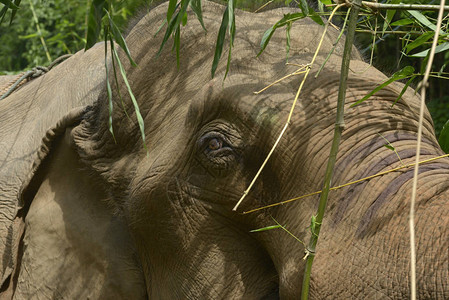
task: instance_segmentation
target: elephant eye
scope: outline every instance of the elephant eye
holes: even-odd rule
[[[223,131],[213,130],[204,133],[197,141],[198,148],[197,156],[202,165],[207,168],[210,172],[216,176],[221,176],[225,175],[225,170],[232,170],[232,165],[238,162],[240,156],[240,152],[239,148],[235,146],[237,140],[234,134]]]
[[[208,145],[208,149],[214,151],[212,150],[217,150],[222,148],[223,144],[223,141],[220,139],[216,138],[212,138],[211,140],[210,138]]]
[[[202,136],[199,140],[199,146],[202,152],[208,156],[213,157],[218,156],[222,157],[223,156],[227,156],[233,152],[233,148],[232,148],[223,133],[215,132],[208,132]]]

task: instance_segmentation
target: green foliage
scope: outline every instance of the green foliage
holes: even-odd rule
[[[436,27],[437,11],[429,11],[405,10],[401,11],[388,10],[377,14],[367,14],[360,19],[358,27],[359,35],[359,42],[366,44],[373,40],[372,45],[364,49],[365,54],[372,52],[373,64],[383,70],[391,73],[396,69],[402,69],[393,74],[388,81],[384,83],[366,96],[360,102],[395,80],[408,79],[404,88],[399,96],[400,98],[409,85],[417,85],[422,78],[428,58]],[[442,96],[449,94],[449,85],[445,82],[449,78],[445,69],[449,62],[449,45],[447,41],[449,26],[447,22],[443,22],[440,32],[435,58],[433,62],[431,76],[429,80],[428,99],[433,99],[427,104],[434,120],[437,138],[443,126],[449,118],[449,111],[448,98]],[[394,4],[400,3],[409,4],[439,4],[439,1],[429,1],[409,0],[403,1],[391,0],[386,2]],[[418,70],[410,72],[404,72],[406,68]]]
[[[449,118],[448,113],[449,115],[449,96],[444,96],[444,97],[437,99],[433,99],[426,104],[428,108],[434,122],[435,132],[437,137],[439,137],[441,133],[441,131],[446,122]]]
[[[31,0],[38,20],[42,35],[52,59],[68,53],[73,53],[84,48],[86,41],[87,16],[92,0],[77,1],[71,0]],[[17,12],[11,25],[4,21],[0,26],[0,58],[0,73],[11,73],[41,65],[49,64],[35,24],[30,6],[30,0],[21,2],[18,10],[8,10],[4,19],[9,20],[12,12]],[[152,0],[130,0],[126,1],[113,0],[111,4],[110,14],[118,28],[123,28],[128,20],[138,8]],[[100,33],[100,39],[104,38]]]

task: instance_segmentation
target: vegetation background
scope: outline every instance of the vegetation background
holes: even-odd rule
[[[11,26],[8,15],[0,26],[0,74],[14,74],[38,66],[45,66],[58,57],[64,54],[77,52],[85,47],[86,39],[87,17],[92,0],[22,0]],[[407,11],[397,11],[392,18],[386,32],[382,33],[386,15],[385,11],[374,15],[362,15],[359,20],[357,44],[363,55],[369,60],[373,52],[372,63],[388,75],[406,66],[412,65],[418,72],[425,61],[424,57],[414,58],[408,55],[427,49],[432,39],[425,41],[419,46],[405,53],[404,48],[412,41],[431,32],[431,27],[415,21],[407,24],[391,26],[396,21],[412,19]],[[433,69],[439,71],[438,78],[434,77],[430,79],[427,105],[434,120],[437,137],[443,126],[449,119],[449,88],[444,73],[449,63],[449,51],[442,51],[435,56]],[[139,10],[147,10],[163,1],[159,0],[112,0],[111,13],[115,23],[123,30],[131,17]],[[271,2],[265,9],[286,5],[297,6],[294,0],[240,0],[236,2],[239,8],[254,11],[266,3]],[[404,0],[400,1],[389,0],[388,3],[439,4],[440,0]],[[429,21],[435,23],[437,12],[421,12]],[[449,32],[447,16],[443,30]],[[312,5],[318,7],[319,3],[315,1]],[[225,4],[225,0],[215,0]],[[236,28],[237,32],[245,28]],[[268,29],[273,24],[266,24]],[[447,33],[442,36],[447,38]]]

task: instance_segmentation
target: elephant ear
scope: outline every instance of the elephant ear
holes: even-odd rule
[[[42,189],[42,183],[48,180],[46,171],[55,161],[53,153],[55,143],[60,144],[61,137],[65,135],[66,129],[77,124],[80,120],[85,107],[94,103],[104,86],[104,48],[100,44],[86,52],[80,51],[65,62],[55,67],[48,73],[28,83],[0,102],[0,253],[3,257],[0,261],[0,299],[7,299],[11,297],[21,279],[21,274],[30,269],[24,269],[21,265],[26,253],[30,259],[37,258],[40,252],[30,246],[34,241],[26,239],[33,230],[30,214],[35,212],[33,203],[37,195]],[[43,286],[30,281],[25,283],[47,293],[52,293]],[[67,215],[68,211],[60,211],[55,215],[49,214],[45,216],[53,223],[55,216]],[[47,197],[41,192],[43,198],[53,197],[53,189],[49,188]],[[72,255],[69,246],[65,249],[60,249],[61,253]],[[55,294],[45,294],[44,298],[60,298]],[[42,260],[36,260],[36,263],[47,264]],[[72,226],[70,230],[76,233],[77,229]],[[76,174],[81,177],[86,174]],[[39,276],[47,274],[43,272]]]
[[[31,202],[28,196],[34,193],[38,182],[36,175],[43,162],[50,152],[51,146],[55,139],[65,132],[67,127],[79,122],[84,108],[75,108],[66,115],[47,131],[43,138],[40,146],[33,155],[26,155],[19,161],[15,159],[9,160],[9,156],[14,157],[13,149],[3,158],[1,172],[3,180],[0,183],[0,187],[6,192],[2,194],[2,204],[0,208],[2,215],[0,235],[2,242],[0,252],[4,255],[1,264],[2,276],[1,287],[2,297],[8,298],[13,295],[14,279],[17,277],[20,265],[21,255],[24,246],[22,241],[25,230],[25,218],[29,209]],[[25,135],[21,137],[31,140],[29,136]],[[5,220],[5,216],[11,218],[10,220]],[[21,152],[19,148],[17,152]],[[14,144],[15,141],[10,141]]]
[[[77,125],[85,110],[79,109],[68,114],[54,127],[47,132],[38,156],[39,165],[23,191],[24,204],[18,215],[20,229],[26,228],[22,238],[14,245],[16,261],[12,287],[14,297],[20,299],[37,298],[51,298],[62,295],[69,299],[111,299],[115,298],[134,299],[146,298],[146,291],[142,273],[133,244],[124,221],[114,214],[106,201],[105,189],[97,184],[90,171],[86,170],[73,146],[71,125]]]

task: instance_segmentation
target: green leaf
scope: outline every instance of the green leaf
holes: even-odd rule
[[[125,107],[123,99],[121,94],[120,87],[118,80],[117,74],[117,70],[114,57],[115,56],[111,55],[111,59],[113,70],[115,85],[123,110],[128,119],[131,120],[130,116],[129,116]],[[109,34],[109,40],[111,47],[111,49],[115,47],[114,44],[112,37]]]
[[[166,31],[158,53],[159,56],[165,44],[168,40],[171,35],[178,27],[181,23],[185,13],[186,13],[187,8],[190,1],[188,0],[181,0],[180,5],[180,9],[177,13],[173,15],[171,19],[168,23],[168,26]]]
[[[228,19],[229,31],[229,37],[230,35],[229,44],[229,49],[227,62],[225,76],[224,74],[224,79],[226,78],[229,71],[232,53],[232,47],[234,46],[235,28],[235,21],[234,10],[235,4],[234,6],[236,0],[228,0],[228,6],[229,10],[228,15],[229,21]]]
[[[101,27],[101,21],[104,14],[104,9],[106,2],[105,0],[93,0],[91,4],[89,15],[88,14],[87,34],[85,50],[87,50],[93,46],[97,41],[100,33]]]
[[[325,25],[322,19],[313,9],[309,7],[309,14],[308,16],[316,23],[322,26],[324,26]]]
[[[187,13],[184,13],[183,18],[182,16],[182,21],[181,22],[182,26],[185,26],[187,23],[187,17],[188,19]]]
[[[218,65],[218,63],[221,57],[224,43],[225,39],[226,31],[228,25],[229,19],[229,7],[227,7],[223,15],[222,20],[217,37],[216,47],[215,50],[211,73],[212,77],[213,78]]]
[[[124,39],[115,23],[113,21],[108,11],[106,9],[105,12],[107,15],[109,22],[109,26],[111,30],[112,35],[115,41],[125,52],[130,62],[133,66],[137,66],[135,62],[133,60],[131,56],[130,52]]]
[[[395,81],[406,78],[413,74],[415,70],[412,66],[407,66],[395,73],[387,80],[381,84],[362,98],[355,103],[350,106],[351,107],[358,105],[369,98],[370,97],[377,92],[390,84]]]
[[[405,19],[403,19],[396,21],[392,23],[391,22],[391,26],[400,26],[412,24],[414,23],[414,20],[409,18]]]
[[[106,83],[108,99],[109,113],[108,124],[108,128],[115,142],[117,142],[116,141],[113,129],[112,117],[113,111],[112,90],[110,85],[109,76],[109,71],[107,57],[107,40],[109,35],[109,31],[107,26],[104,26],[105,40],[105,61],[106,79]],[[113,47],[113,42],[112,40],[110,41],[111,47]],[[111,58],[114,59],[114,57]]]
[[[291,42],[291,38],[290,33],[292,23],[290,22],[288,22],[286,28],[286,61],[288,62],[290,46]]]
[[[190,6],[197,17],[198,20],[205,31],[207,31],[204,24],[203,20],[202,11],[201,0],[191,0],[190,2]]]
[[[9,25],[11,25],[15,16],[17,12],[17,11],[15,8],[13,11],[12,9],[10,21]],[[14,0],[14,3],[18,8],[21,2],[21,0]]]
[[[412,50],[424,44],[425,43],[434,36],[434,32],[428,31],[430,32],[425,32],[425,33],[421,35],[412,42],[408,44],[405,48],[407,54]]]
[[[127,78],[125,70],[122,65],[118,55],[114,47],[112,47],[111,51],[112,51],[115,58],[119,66],[120,71],[123,79],[126,86],[132,102],[135,110],[136,116],[140,130],[143,143],[144,147],[148,154],[148,149],[146,145],[145,137],[144,122],[143,118],[140,112],[139,106],[136,100],[128,81]]]
[[[386,16],[384,22],[382,32],[382,36],[384,35],[385,31],[388,27],[396,12],[396,10],[387,10]],[[401,1],[399,0],[392,0],[391,3],[392,4],[397,4]]]
[[[443,43],[437,46],[436,46],[435,50],[435,54],[438,53],[445,51],[448,49],[449,49],[449,42],[445,42],[447,43]],[[431,49],[428,49],[421,52],[412,55],[408,55],[411,57],[426,57],[428,54],[430,50]]]
[[[256,55],[258,56],[264,51],[276,29],[282,27],[286,25],[290,22],[298,20],[303,18],[306,16],[302,13],[291,13],[293,14],[288,14],[284,15],[284,17],[276,23],[269,29],[265,32],[262,38],[260,46],[261,48],[260,52]]]
[[[330,0],[319,0],[319,2],[323,3],[325,5],[332,5],[332,1]]]
[[[283,228],[282,227],[281,225],[273,225],[269,226],[253,230],[250,231],[251,233],[256,232],[258,232],[270,230],[279,228]]]
[[[306,1],[307,0],[299,0],[298,4],[300,8],[304,15],[308,15],[309,13],[309,7]]]
[[[6,13],[9,8],[9,6],[5,5],[0,12],[0,25],[1,25],[3,21],[5,16],[6,16]]]
[[[19,6],[18,6],[10,0],[0,0],[0,3],[2,3],[10,9],[15,10],[19,9]]]
[[[418,22],[434,31],[436,30],[436,25],[430,22],[428,19],[426,19],[428,18],[418,11],[411,10],[407,10],[407,12],[411,14]],[[444,33],[443,31],[440,32]]]
[[[34,33],[27,35],[24,36],[20,35],[18,36],[20,40],[21,39],[28,39],[32,38],[39,37],[39,35],[36,31],[36,33]]]
[[[439,143],[442,149],[445,153],[449,153],[449,120],[448,120],[443,127],[443,128],[441,131],[439,138]]]
[[[167,12],[167,22],[171,22],[170,21],[176,8],[177,0],[170,0],[169,3],[168,9]]]
[[[400,93],[393,104],[392,105],[391,107],[393,107],[402,96],[405,92],[412,82],[416,77],[416,75],[413,75],[407,82],[404,86]]]
[[[392,146],[387,144],[383,146],[390,150],[395,151],[395,148]]]
[[[319,15],[315,12],[313,8],[309,6],[306,0],[300,0],[298,3],[299,6],[303,14],[309,17],[314,21],[320,25],[324,25],[324,23]]]

